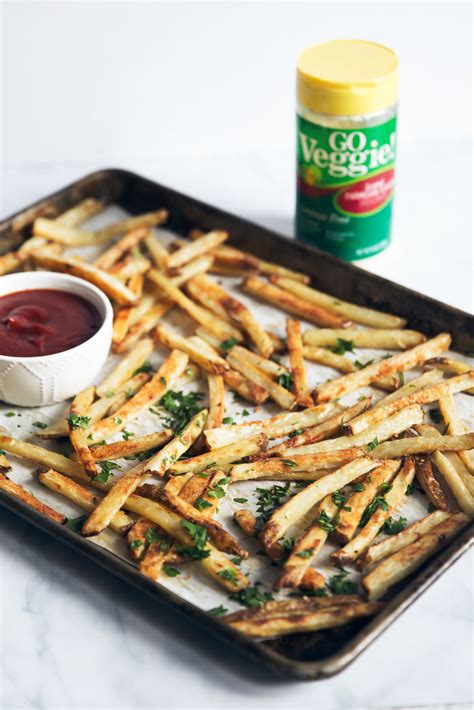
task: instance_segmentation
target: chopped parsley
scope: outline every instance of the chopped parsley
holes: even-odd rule
[[[231,337],[231,338],[224,340],[220,343],[220,349],[226,351],[228,351],[238,344],[239,341],[235,338]]]
[[[154,544],[159,544],[159,548],[161,552],[167,552],[170,548],[170,544],[166,536],[159,532],[156,528],[150,527],[145,532],[144,536],[147,546]]]
[[[228,581],[235,586],[237,585],[239,580],[237,572],[231,568],[226,569],[218,572],[217,574],[223,579],[227,581]]]
[[[407,524],[407,519],[403,517],[398,518],[398,520],[395,520],[390,516],[385,522],[382,528],[382,532],[386,533],[388,535],[395,535],[399,533],[404,530]]]
[[[333,518],[329,517],[327,513],[323,509],[313,523],[317,523],[321,529],[329,533],[334,531],[336,529],[338,522],[338,517],[336,514]]]
[[[222,419],[224,425],[233,425],[234,423],[234,421],[232,417],[224,417],[223,420]]]
[[[409,483],[407,486],[406,491],[405,490],[406,495],[412,495],[415,489],[415,487],[413,483]]]
[[[357,482],[351,484],[351,487],[354,492],[360,492],[364,490],[365,488],[364,484],[359,482]]]
[[[354,344],[353,340],[346,340],[342,338],[337,338],[337,345],[331,349],[336,354],[342,355],[347,352],[354,352]]]
[[[10,411],[5,414],[6,417],[12,417],[16,416],[16,413],[11,411]]]
[[[39,421],[36,421],[32,423],[32,426],[37,427],[35,428],[43,429],[47,428],[47,424]]]
[[[207,501],[203,498],[199,496],[194,503],[194,507],[198,510],[201,511],[207,508],[212,507],[212,504]]]
[[[429,410],[429,415],[431,420],[436,423],[441,423],[443,420],[443,416],[441,412],[438,408],[434,408]]]
[[[168,384],[167,383],[166,378],[163,376],[162,375],[159,379],[160,383],[164,385]]]
[[[125,429],[122,432],[122,436],[123,440],[127,441],[134,436],[134,434]]]
[[[163,566],[163,570],[167,576],[171,577],[175,577],[181,574],[179,569],[176,568],[168,565]]]
[[[302,429],[297,429],[293,431],[288,435],[288,438],[293,438],[302,434],[304,430]]]
[[[287,390],[291,390],[292,384],[292,377],[290,373],[283,373],[277,376],[277,383],[282,387]]]
[[[132,549],[136,549],[142,546],[143,545],[143,541],[139,539],[134,539],[130,544],[130,548]]]
[[[256,583],[255,586],[244,589],[230,595],[230,599],[248,608],[256,608],[268,602],[273,600],[273,596],[268,592],[262,592],[258,589],[259,583]]]
[[[280,459],[281,464],[282,463],[286,466],[293,468],[297,466],[297,464],[295,461],[287,459]]]
[[[197,548],[201,549],[205,546],[207,539],[207,530],[202,526],[198,525],[186,520],[181,520],[180,523],[181,525],[186,531],[190,536],[194,542]]]
[[[100,470],[93,479],[102,483],[106,483],[111,475],[114,475],[113,471],[121,468],[118,464],[113,461],[106,461],[108,460],[99,462]]]
[[[386,500],[383,496],[377,495],[365,509],[360,521],[359,526],[360,528],[364,527],[372,516],[379,508],[383,510],[388,510],[389,506]]]
[[[220,616],[226,614],[229,610],[222,605],[218,606],[211,609],[207,612],[212,616]]]
[[[182,391],[176,391],[170,390],[160,399],[160,405],[171,415],[162,419],[165,426],[171,428],[175,434],[179,434],[196,414],[201,411],[202,407],[198,403],[204,396],[200,393],[191,392],[185,395]],[[157,413],[153,409],[153,413]]]
[[[142,373],[148,373],[152,371],[153,369],[152,365],[151,365],[150,361],[146,360],[145,360],[142,365],[133,372],[134,377],[135,375]]]
[[[82,515],[75,518],[67,518],[67,526],[73,531],[77,533],[81,532],[82,527],[87,519],[88,515]]]
[[[234,498],[233,500],[237,503],[243,504],[249,501],[248,500],[247,498]]]
[[[329,579],[326,585],[329,590],[335,595],[343,595],[356,593],[357,589],[356,583],[349,579],[347,579],[348,573],[343,567],[337,567],[340,571]]]
[[[403,372],[399,372],[401,373],[398,373],[399,385],[399,387],[403,386],[405,383],[405,376]]]
[[[345,505],[347,499],[341,491],[335,491],[332,495],[332,500],[338,507],[350,512],[351,508]]]
[[[283,538],[279,540],[279,542],[283,551],[288,554],[291,552],[294,546],[294,542],[295,542],[293,538]]]
[[[305,559],[309,559],[312,555],[314,551],[315,547],[310,547],[306,549],[299,552],[295,553],[298,557]]]
[[[362,364],[359,360],[355,360],[354,363],[357,369],[363,369],[368,366],[372,364],[373,364],[374,360],[373,359],[363,363]]]
[[[192,547],[183,545],[179,545],[175,548],[178,554],[191,560],[198,561],[207,558],[210,554],[210,550],[202,549],[196,546]]]
[[[257,502],[257,511],[259,514],[256,519],[256,531],[260,532],[264,526],[274,509],[281,505],[283,498],[287,495],[290,488],[290,481],[283,485],[274,485],[270,488],[256,488]]]
[[[74,414],[71,414],[67,419],[69,426],[73,429],[81,428],[84,429],[88,428],[91,421],[91,417]]]
[[[220,480],[213,486],[209,488],[207,493],[209,497],[215,499],[219,499],[225,497],[226,492],[223,486],[227,485],[230,481],[230,477],[225,477]]]
[[[374,437],[372,441],[368,444],[368,448],[367,446],[369,452],[372,451],[378,446],[379,442],[377,437]]]

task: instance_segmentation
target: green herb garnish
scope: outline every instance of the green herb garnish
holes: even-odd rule
[[[212,504],[207,501],[203,498],[199,496],[194,503],[194,507],[198,510],[201,511],[207,508],[212,507]]]
[[[277,383],[282,387],[287,390],[291,390],[292,384],[292,377],[290,373],[283,373],[277,376]]]
[[[367,447],[369,452],[372,451],[378,446],[379,442],[377,437],[374,437],[372,441],[369,443]]]
[[[372,516],[379,508],[383,510],[388,510],[389,506],[385,498],[382,496],[377,495],[365,509],[360,521],[359,526],[360,528],[364,527]]]
[[[113,461],[99,461],[100,470],[93,479],[102,483],[106,483],[111,475],[114,475],[113,471],[121,468],[118,464]]]
[[[228,581],[235,586],[236,585],[237,585],[239,580],[237,572],[231,568],[229,568],[218,572],[218,576],[219,576],[225,580]]]
[[[68,518],[66,523],[68,527],[76,533],[80,533],[83,526],[88,517],[87,515],[82,515],[75,518]]]
[[[238,344],[239,341],[232,337],[231,338],[224,340],[220,343],[220,349],[225,350],[223,351],[228,351]]]
[[[273,596],[268,592],[261,592],[258,588],[259,584],[257,582],[255,586],[244,589],[230,595],[230,599],[248,608],[256,608],[266,603],[273,600]]]
[[[69,426],[73,429],[81,428],[84,429],[88,428],[91,421],[91,418],[87,416],[83,416],[75,414],[71,414],[67,419]]]
[[[176,391],[170,390],[160,399],[160,405],[171,415],[162,419],[165,426],[171,428],[175,434],[179,434],[196,414],[201,411],[202,407],[197,404],[203,398],[203,394],[191,392],[185,395],[182,391]],[[152,413],[159,413],[155,411]]]
[[[218,606],[211,609],[207,612],[212,616],[220,616],[226,614],[229,610],[222,605]]]
[[[167,576],[171,577],[175,577],[181,575],[180,570],[174,567],[167,565],[163,566],[163,570]]]
[[[340,571],[339,573],[332,576],[326,584],[327,588],[335,595],[343,595],[356,593],[357,587],[356,583],[349,579],[347,579],[348,575],[347,571],[341,567],[337,567]]]
[[[353,340],[346,340],[342,338],[337,338],[337,345],[331,349],[336,354],[342,355],[347,352],[354,352],[354,344]]]
[[[385,522],[382,528],[382,532],[386,533],[388,535],[395,535],[399,533],[404,530],[407,524],[407,519],[402,517],[398,518],[398,520],[395,520],[390,516]]]
[[[133,376],[137,375],[141,373],[147,373],[152,372],[153,368],[151,364],[148,360],[145,360],[142,365],[133,372]]]

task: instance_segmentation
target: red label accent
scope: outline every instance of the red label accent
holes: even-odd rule
[[[362,214],[371,212],[379,207],[388,200],[393,190],[394,182],[394,169],[385,172],[356,183],[341,191],[336,198],[336,205],[345,211],[355,214]]]

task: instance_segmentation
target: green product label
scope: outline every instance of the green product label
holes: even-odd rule
[[[313,244],[346,260],[354,260],[368,257],[381,251],[389,244],[394,177],[396,121],[395,117],[380,125],[356,130],[323,127],[310,122],[299,116],[297,122],[297,188],[296,233],[299,239]]]

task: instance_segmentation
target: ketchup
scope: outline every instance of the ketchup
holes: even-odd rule
[[[30,357],[53,354],[73,348],[89,339],[97,332],[103,321],[97,309],[88,301],[80,296],[64,291],[49,289],[33,289],[11,293],[0,297],[0,355],[23,357]]]

